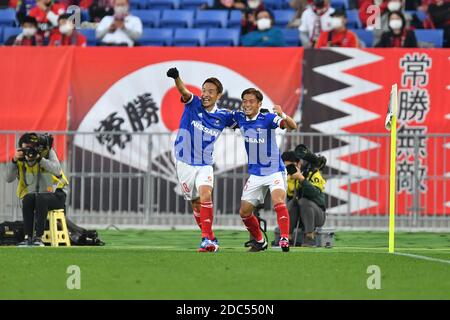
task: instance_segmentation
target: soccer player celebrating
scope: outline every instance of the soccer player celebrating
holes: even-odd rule
[[[248,167],[249,177],[244,187],[241,199],[240,215],[246,227],[254,239],[249,251],[254,252],[266,250],[268,245],[262,234],[257,217],[253,213],[255,207],[263,202],[268,189],[270,190],[272,200],[277,216],[277,220],[280,230],[280,247],[285,252],[289,252],[289,215],[285,204],[286,192],[286,169],[281,158],[279,149],[276,143],[275,129],[297,129],[296,122],[282,111],[281,107],[277,105],[273,107],[275,113],[271,113],[267,110],[261,109],[263,97],[262,93],[254,88],[248,88],[241,93],[243,112],[235,112],[234,119],[242,132],[248,157]]]
[[[216,78],[207,78],[202,85],[202,93],[200,97],[193,95],[186,87],[180,77],[177,68],[172,68],[167,71],[167,76],[174,79],[177,88],[181,95],[181,100],[185,105],[174,147],[175,151],[177,177],[186,200],[191,201],[195,219],[201,230],[203,236],[198,252],[215,252],[219,249],[218,241],[212,229],[213,217],[213,211],[212,194],[214,177],[213,176],[213,156],[214,144],[225,127],[234,127],[233,115],[227,109],[219,109],[216,105],[217,100],[221,97],[223,90],[221,82]]]

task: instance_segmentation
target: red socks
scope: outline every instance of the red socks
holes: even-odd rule
[[[215,236],[212,230],[213,216],[213,205],[211,201],[207,202],[205,202],[201,203],[200,214],[200,226],[202,230],[202,238],[207,237],[211,240],[214,239]]]
[[[277,219],[280,230],[280,237],[285,238],[289,238],[289,222],[290,222],[288,210],[287,209],[285,203],[280,203],[274,206],[274,208],[277,214]]]
[[[252,215],[246,218],[242,218],[242,220],[245,225],[252,236],[252,237],[258,241],[262,241],[263,237],[257,217],[253,214]]]

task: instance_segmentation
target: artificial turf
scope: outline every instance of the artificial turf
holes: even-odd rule
[[[99,230],[100,237],[107,243],[104,247],[32,248],[0,247],[0,299],[150,299],[179,300],[240,299],[244,300],[285,299],[450,299],[450,234],[438,233],[397,233],[396,238],[396,252],[410,254],[406,256],[387,253],[387,232],[337,232],[334,248],[292,248],[288,254],[271,247],[266,252],[248,253],[242,244],[248,240],[248,232],[216,230],[222,248],[216,253],[197,253],[196,249],[199,243],[199,231]],[[368,266],[377,265],[381,272],[381,289],[367,289]],[[70,265],[78,266],[81,272],[80,279],[81,289],[68,289],[67,280],[71,275],[66,272]],[[435,260],[425,260],[414,256],[429,257]],[[269,241],[274,236],[269,232]]]

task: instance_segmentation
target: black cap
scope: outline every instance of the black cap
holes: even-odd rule
[[[340,9],[335,9],[335,11],[331,14],[330,15],[330,16],[335,17],[347,17],[346,11],[344,9],[338,8]]]

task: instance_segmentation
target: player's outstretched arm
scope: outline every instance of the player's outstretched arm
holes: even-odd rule
[[[174,79],[176,87],[182,96],[183,101],[185,102],[189,101],[192,95],[192,94],[186,87],[180,77],[177,68],[170,68],[167,72],[167,76]]]
[[[276,104],[273,108],[273,110],[276,114],[282,118],[283,118],[283,121],[281,127],[283,129],[287,128],[288,129],[293,130],[297,129],[297,125],[295,121],[290,117],[285,114],[282,110],[281,106],[277,105]]]

